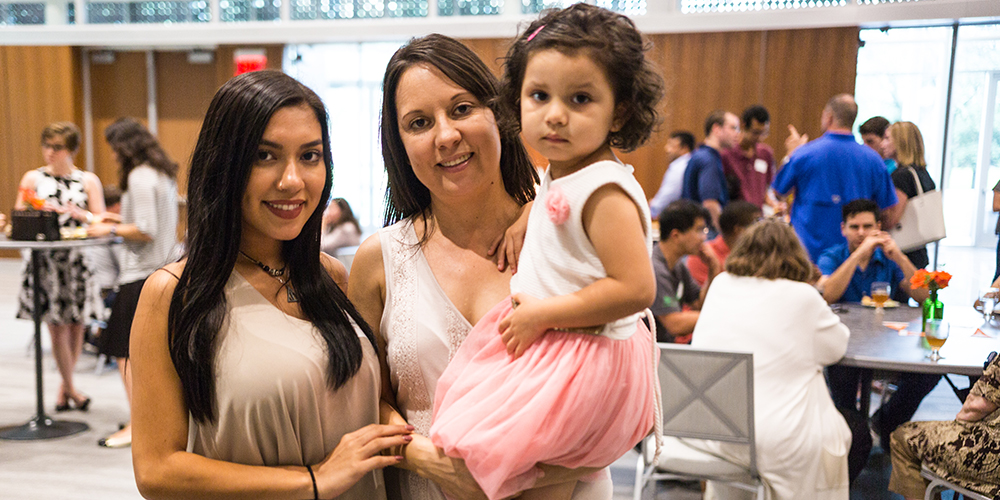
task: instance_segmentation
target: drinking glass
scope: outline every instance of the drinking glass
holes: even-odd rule
[[[884,304],[888,301],[889,297],[890,285],[886,282],[874,282],[871,287],[871,299],[876,305],[876,311],[883,311]]]
[[[949,324],[941,319],[927,319],[925,333],[925,339],[932,348],[931,352],[928,356],[933,362],[943,358],[940,354],[940,349],[945,343],[949,335]]]
[[[982,308],[982,312],[985,320],[989,322],[992,318],[993,313],[998,301],[998,295],[1000,295],[1000,291],[996,288],[988,288],[983,290],[979,297],[979,301]]]

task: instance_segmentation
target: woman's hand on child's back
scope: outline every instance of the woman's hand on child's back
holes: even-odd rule
[[[508,351],[515,359],[519,357],[536,341],[542,336],[549,327],[542,322],[545,309],[542,305],[543,301],[527,294],[519,293],[511,297],[515,309],[499,323],[498,328],[501,334],[501,338],[506,346]]]
[[[530,212],[530,208],[533,202],[528,202],[522,209],[519,216],[504,233],[499,236],[492,244],[488,254],[490,257],[496,254],[498,267],[498,270],[502,272],[509,266],[513,274],[516,273],[519,254],[522,248],[527,227],[528,216]]]

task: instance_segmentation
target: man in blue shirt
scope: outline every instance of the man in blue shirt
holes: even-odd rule
[[[852,96],[841,94],[831,99],[824,108],[820,124],[825,132],[821,137],[798,148],[791,154],[789,162],[779,170],[772,185],[775,192],[783,196],[794,190],[795,194],[791,215],[792,224],[814,262],[824,250],[845,242],[838,229],[841,219],[841,208],[845,203],[861,198],[873,199],[884,212],[897,204],[895,188],[880,156],[870,148],[857,143],[851,131],[857,114],[857,106]]]
[[[884,282],[905,292],[919,302],[927,298],[927,291],[923,289],[911,290],[908,282],[917,270],[887,232],[881,230],[879,210],[874,201],[859,198],[844,205],[842,211],[841,233],[848,242],[828,248],[818,259],[818,266],[823,276],[817,284],[827,302],[858,302],[870,294],[872,283]]]
[[[827,302],[858,302],[869,293],[874,282],[885,282],[904,291],[919,303],[928,297],[927,289],[910,289],[909,282],[916,269],[887,233],[881,230],[878,206],[872,200],[858,199],[844,205],[842,212],[842,233],[848,242],[829,249],[820,256],[818,266],[823,276],[817,284]],[[872,416],[872,426],[880,438],[883,449],[888,450],[889,436],[896,427],[910,420],[924,397],[937,385],[940,375],[901,373],[895,394]],[[859,384],[871,384],[871,370],[832,365],[827,368],[828,382],[835,405],[850,410],[855,410]]]
[[[718,110],[711,113],[705,120],[705,140],[692,154],[685,171],[681,197],[700,204],[709,211],[711,218],[710,222],[714,230],[718,229],[718,219],[723,207],[728,201],[728,190],[720,152],[733,147],[738,141],[740,132],[739,119],[734,113]]]

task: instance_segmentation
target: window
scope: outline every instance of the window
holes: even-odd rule
[[[220,20],[224,22],[259,21],[275,21],[280,19],[280,10],[282,0],[220,0],[219,3]]]
[[[121,2],[91,2],[87,3],[88,22],[92,24],[168,23],[207,22],[211,20],[211,14],[208,0],[193,0],[189,1],[143,1]]]
[[[1000,24],[958,27],[954,78],[951,91],[949,117],[946,113],[953,27],[874,29],[861,31],[860,37],[864,45],[859,51],[856,92],[859,107],[858,124],[873,116],[880,115],[891,121],[910,121],[916,124],[923,134],[928,171],[944,194],[945,218],[948,236],[942,243],[954,246],[994,246],[997,240],[994,234],[996,216],[992,211],[992,188],[1000,178],[1000,107],[997,102],[1000,86]],[[946,118],[948,122],[947,149],[944,140]]]
[[[384,211],[383,204],[387,181],[382,160],[378,129],[381,105],[381,81],[389,59],[402,43],[351,43],[286,46],[284,71],[314,90],[325,103],[330,117],[331,150],[334,166],[332,197],[343,197],[349,202],[365,234],[370,234],[382,226]]]
[[[642,15],[646,14],[647,0],[590,0],[585,3],[589,3],[628,15]],[[521,0],[522,6],[521,12],[525,14],[536,14],[550,8],[563,8],[579,2],[579,0]]]
[[[0,3],[0,25],[36,25],[45,24],[45,3]]]
[[[499,15],[503,6],[503,0],[438,0],[438,15],[443,16],[452,16],[459,15],[463,16],[488,15]]]

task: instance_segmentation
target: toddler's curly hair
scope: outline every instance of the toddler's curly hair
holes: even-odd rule
[[[659,122],[659,114],[656,107],[664,93],[663,79],[643,55],[650,47],[629,18],[596,6],[578,3],[564,9],[546,12],[539,20],[532,22],[514,42],[506,54],[500,96],[504,110],[503,120],[510,121],[515,129],[520,129],[520,97],[527,63],[533,52],[552,48],[571,56],[584,49],[591,59],[602,68],[613,90],[616,106],[623,105],[625,114],[620,131],[610,133],[608,139],[611,146],[624,151],[632,151],[644,143]]]

